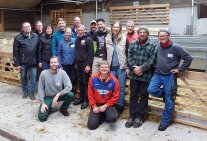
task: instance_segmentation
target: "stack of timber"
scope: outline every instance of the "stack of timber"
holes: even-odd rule
[[[51,23],[55,25],[57,24],[57,20],[58,18],[62,18],[67,22],[65,23],[69,26],[72,26],[73,25],[73,21],[74,17],[80,17],[81,20],[82,18],[82,9],[60,9],[58,10],[51,10],[50,13],[51,19]]]
[[[20,86],[20,75],[18,71],[16,70],[15,69],[12,57],[12,53],[10,53],[0,52],[0,81],[3,82],[14,85],[19,86]]]
[[[206,118],[207,112],[207,73],[203,72],[198,72],[189,71],[189,72],[178,73],[178,91],[177,96],[175,102],[175,111],[173,115],[172,121],[184,124],[201,128],[206,129],[207,129],[207,116]],[[149,113],[160,115],[163,110],[164,104],[162,99],[157,98],[150,96],[149,105]]]
[[[141,25],[168,25],[169,23],[169,9],[170,5],[168,4],[152,4],[154,5],[150,5],[132,6],[128,6],[114,7],[110,7],[110,24],[111,24],[116,21],[120,21],[121,23],[125,25],[128,20],[133,20],[136,24]]]

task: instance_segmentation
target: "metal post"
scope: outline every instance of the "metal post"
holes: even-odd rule
[[[42,13],[43,9],[43,5],[41,3],[41,10],[40,8],[41,16],[41,20],[43,23],[43,17],[42,15],[43,11]]]
[[[96,15],[95,16],[97,20],[98,15],[97,17],[98,13],[98,0],[96,0]]]
[[[195,35],[194,28],[194,0],[192,0],[192,4],[191,15],[191,34],[194,35]]]

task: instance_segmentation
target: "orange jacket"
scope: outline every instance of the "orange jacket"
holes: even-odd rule
[[[108,79],[104,82],[100,79],[100,72],[97,73],[93,74],[89,80],[88,89],[88,97],[90,104],[92,108],[96,107],[96,104],[106,104],[108,108],[109,107],[113,105],[115,105],[119,98],[120,94],[120,90],[119,83],[116,77],[115,77],[109,73],[109,75]]]

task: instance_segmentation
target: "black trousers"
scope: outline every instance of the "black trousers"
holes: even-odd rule
[[[149,83],[137,80],[135,80],[131,79],[130,82],[130,92],[131,90],[130,97],[130,104],[129,108],[130,116],[132,119],[139,118],[143,119],[143,117],[146,111],[148,104],[148,99],[149,95],[147,91],[147,90]]]
[[[73,87],[72,90],[72,91],[75,95],[76,91],[77,83],[77,72],[75,66],[75,64],[71,65],[62,65],[64,71],[66,72],[70,79]]]
[[[89,114],[89,116],[87,126],[89,129],[93,130],[97,128],[98,128],[99,125],[104,121],[109,122],[107,123],[112,123],[117,121],[118,117],[118,114],[116,110],[115,106],[110,106],[112,107],[106,107],[108,108],[104,111],[106,112],[100,113],[94,113],[92,107]]]
[[[78,62],[76,66],[77,67],[77,71],[78,81],[80,92],[80,100],[88,102],[88,84],[89,78],[91,73],[86,73],[85,71],[86,63],[84,62]]]

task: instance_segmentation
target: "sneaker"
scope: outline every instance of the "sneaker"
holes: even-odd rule
[[[131,118],[130,117],[126,123],[125,122],[125,127],[128,128],[132,127],[134,123],[134,120]]]
[[[69,114],[67,110],[68,109],[62,110],[60,108],[60,112],[65,116],[69,116]]]
[[[143,122],[142,119],[136,118],[134,121],[133,128],[137,128],[141,126]]]
[[[29,94],[29,96],[31,100],[35,100],[37,98],[33,95],[35,94]]]
[[[168,127],[168,125],[164,125],[160,124],[158,128],[159,131],[165,131]]]

